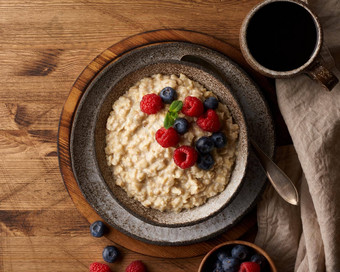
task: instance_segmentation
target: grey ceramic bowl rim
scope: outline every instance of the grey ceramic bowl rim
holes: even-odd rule
[[[115,85],[116,85],[122,80],[127,77],[131,74],[143,69],[146,67],[155,65],[160,64],[177,64],[181,66],[187,66],[201,71],[208,74],[225,87],[225,88],[236,104],[238,109],[241,114],[240,118],[241,118],[244,125],[244,133],[246,141],[244,144],[245,146],[244,152],[245,162],[245,166],[236,188],[231,196],[227,199],[223,205],[221,205],[215,210],[210,213],[203,216],[195,220],[183,222],[184,223],[162,223],[156,220],[152,220],[144,217],[140,214],[131,209],[122,202],[115,195],[111,190],[108,185],[103,175],[101,174],[102,179],[105,185],[110,192],[111,195],[119,204],[122,207],[129,213],[136,217],[145,222],[156,226],[173,228],[177,227],[181,227],[190,226],[195,224],[200,223],[214,216],[224,209],[236,196],[242,187],[244,178],[247,171],[248,164],[249,160],[249,151],[250,145],[248,133],[248,128],[246,119],[243,111],[241,106],[239,102],[235,96],[231,91],[231,87],[217,75],[212,71],[211,71],[206,68],[196,64],[184,61],[170,60],[164,60],[151,63],[149,63],[134,70],[129,71],[129,73],[119,80]],[[97,158],[96,159],[96,166],[100,173],[101,173]],[[100,72],[96,77],[100,77],[103,72],[105,74],[106,68],[105,71]],[[76,179],[78,184],[82,192],[82,189],[77,178]],[[228,188],[228,183],[224,190],[217,195],[221,194],[222,192]],[[239,148],[241,144],[239,141],[237,148]],[[71,150],[72,148],[73,139],[71,142]],[[107,97],[112,90],[106,94]],[[236,165],[234,164],[232,171],[233,171]],[[211,200],[212,202],[214,197],[212,197]],[[171,212],[172,215],[176,213]],[[110,64],[106,67],[109,68]],[[200,205],[202,206],[207,203]],[[85,198],[87,197],[83,194]],[[107,98],[106,96],[104,100]]]
[[[262,2],[257,5],[247,14],[242,23],[239,38],[241,51],[246,60],[252,68],[269,77],[282,78],[288,78],[294,75],[304,72],[314,61],[320,52],[323,41],[323,32],[318,18],[310,9],[307,4],[299,0],[267,0]],[[317,42],[314,49],[313,53],[310,57],[306,63],[295,69],[288,71],[277,71],[269,69],[260,64],[252,55],[249,50],[247,44],[247,28],[250,21],[256,12],[265,6],[269,4],[276,2],[290,2],[298,5],[305,9],[309,13],[313,19],[317,32]]]
[[[170,43],[163,43],[152,46],[162,48],[179,44],[183,48],[200,48],[205,49],[198,54],[204,56],[212,56],[214,60],[214,64],[226,69],[230,67],[234,70],[229,78],[236,91],[236,95],[240,100],[243,107],[245,107],[246,119],[252,120],[252,110],[261,117],[254,119],[256,125],[266,125],[268,130],[263,131],[266,142],[261,142],[262,136],[256,134],[256,128],[252,124],[249,133],[260,141],[263,147],[268,153],[272,157],[275,152],[276,133],[273,118],[268,104],[255,81],[236,63],[227,56],[203,46],[181,41],[176,43],[175,41]],[[239,222],[244,215],[255,207],[255,205],[264,190],[266,184],[265,177],[261,171],[257,170],[260,166],[256,168],[249,167],[246,177],[248,186],[250,185],[251,190],[245,189],[245,185],[240,189],[242,196],[246,198],[246,206],[243,205],[239,197],[235,197],[235,200],[231,202],[232,209],[225,208],[221,216],[217,215],[212,218],[209,223],[213,223],[218,226],[207,233],[188,238],[180,235],[176,228],[176,234],[171,231],[167,231],[167,235],[179,235],[180,238],[165,239],[160,237],[156,239],[143,233],[142,235],[129,228],[125,229],[125,227],[115,222],[97,206],[93,203],[89,202],[96,212],[101,215],[104,220],[125,234],[138,240],[152,244],[161,245],[186,245],[195,243],[205,241],[222,233]],[[200,233],[210,226],[203,222],[196,226]],[[239,85],[238,81],[234,79],[234,76],[239,77],[247,82],[245,86]],[[189,236],[192,231],[196,232],[196,228],[190,227],[182,229]],[[250,95],[243,93],[237,89],[242,86],[248,90]],[[253,156],[250,156],[251,162],[257,165],[257,163]],[[255,184],[260,187],[252,187],[251,179],[254,179]],[[235,213],[235,209],[240,206],[241,210],[239,213]],[[136,48],[127,53],[131,53],[141,48]],[[259,111],[255,103],[260,103]],[[188,53],[192,52],[191,49],[185,49]],[[105,66],[101,71],[106,70],[109,66]],[[86,96],[86,89],[81,97]],[[95,75],[89,85],[96,79]],[[156,227],[155,232],[162,231]],[[230,218],[225,212],[231,213]],[[151,224],[147,227],[154,228]],[[248,195],[251,195],[249,200]],[[226,221],[228,223],[221,223]]]

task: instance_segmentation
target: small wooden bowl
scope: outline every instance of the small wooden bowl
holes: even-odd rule
[[[277,270],[274,264],[274,263],[268,254],[262,249],[256,245],[252,243],[244,241],[235,240],[233,241],[229,241],[221,244],[215,247],[206,254],[201,262],[199,267],[198,272],[210,272],[206,269],[212,260],[212,258],[216,257],[215,255],[216,251],[222,248],[223,247],[234,245],[238,245],[239,244],[247,246],[251,248],[257,253],[263,255],[266,259],[268,263],[271,272],[277,272]]]

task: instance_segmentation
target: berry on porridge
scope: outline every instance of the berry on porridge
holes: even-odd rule
[[[204,108],[207,109],[216,109],[218,106],[218,100],[214,97],[208,97],[204,102]]]
[[[176,131],[180,134],[185,134],[188,130],[189,129],[189,125],[188,121],[184,118],[177,118],[175,121],[173,126]]]
[[[203,114],[204,110],[204,108],[203,104],[197,97],[189,96],[185,98],[182,110],[182,114],[183,113],[188,116],[194,117],[198,117]]]
[[[169,87],[165,87],[165,88],[161,90],[160,95],[161,98],[165,104],[170,104],[177,98],[177,94],[175,90],[173,88]]]
[[[170,147],[174,147],[179,143],[180,139],[180,138],[178,134],[175,129],[171,127],[168,129],[167,129],[163,127],[156,132],[155,136],[156,140],[161,146],[165,148]]]
[[[234,121],[226,105],[219,102],[214,93],[184,75],[167,75],[157,74],[140,80],[118,99],[114,103],[106,125],[107,130],[105,151],[107,162],[112,170],[115,184],[125,190],[128,196],[140,202],[143,206],[165,211],[179,212],[184,209],[189,209],[204,204],[207,200],[223,191],[229,181],[235,161],[238,141],[239,127]],[[195,144],[203,137],[209,142],[198,146]],[[222,133],[223,137],[212,136],[214,133]]]
[[[201,169],[205,170],[209,170],[213,167],[214,163],[215,162],[213,156],[209,153],[205,153],[207,154],[199,154],[197,161],[197,166]]]
[[[200,138],[196,141],[196,148],[199,152],[203,154],[208,153],[212,151],[214,147],[214,143],[212,139],[210,137],[204,136]]]
[[[154,94],[148,94],[143,97],[140,103],[140,105],[141,111],[147,114],[155,114],[163,107],[163,103],[161,97],[156,94],[152,93]]]
[[[216,132],[214,133],[209,137],[213,140],[213,141],[216,148],[220,148],[224,147],[227,143],[227,139],[224,133],[222,132]]]
[[[185,169],[191,167],[196,163],[198,155],[197,152],[193,147],[189,146],[181,146],[174,151],[174,160],[175,164],[179,166],[180,168]]]
[[[209,132],[215,132],[219,131],[221,126],[220,123],[219,118],[215,111],[211,109],[208,109],[205,113],[198,117],[197,121],[196,121],[198,126],[202,129]]]

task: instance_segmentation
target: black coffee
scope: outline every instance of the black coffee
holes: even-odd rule
[[[306,63],[314,51],[317,43],[317,31],[315,23],[309,12],[299,5],[291,2],[273,2],[263,7],[256,12],[249,22],[246,38],[250,52],[254,58],[263,66],[269,69],[277,71],[289,71],[299,67]]]

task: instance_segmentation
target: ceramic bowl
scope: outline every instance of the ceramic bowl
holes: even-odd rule
[[[229,241],[221,244],[215,247],[206,254],[202,260],[199,267],[198,272],[213,272],[214,270],[214,263],[216,262],[217,258],[217,253],[221,250],[225,250],[228,252],[233,246],[238,245],[244,245],[250,248],[251,248],[253,254],[257,253],[258,254],[262,255],[266,258],[267,262],[266,266],[263,270],[262,268],[261,271],[272,272],[277,272],[277,270],[274,263],[268,254],[262,249],[258,246],[252,243],[246,241],[242,241],[236,240],[234,241]]]
[[[231,91],[226,82],[224,82],[215,75],[201,67],[193,64],[176,61],[166,61],[150,64],[129,73],[123,77],[113,86],[111,90],[102,102],[95,128],[95,146],[98,165],[104,179],[119,204],[135,216],[148,223],[156,225],[172,227],[186,226],[198,223],[209,218],[217,213],[227,205],[236,195],[242,183],[246,170],[249,155],[248,136],[246,122],[241,108]],[[211,198],[203,205],[179,213],[171,212],[162,212],[155,209],[143,207],[138,201],[128,197],[126,192],[121,188],[115,184],[112,170],[107,166],[104,148],[105,148],[106,122],[112,108],[112,104],[133,85],[142,78],[150,76],[157,73],[166,74],[174,74],[178,75],[182,73],[191,79],[200,83],[208,89],[214,92],[218,97],[220,102],[225,104],[229,109],[235,121],[240,128],[237,157],[230,181],[225,190],[216,196]]]

